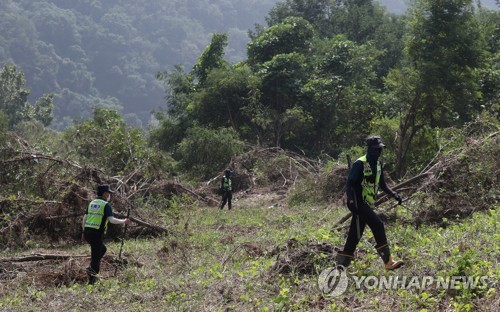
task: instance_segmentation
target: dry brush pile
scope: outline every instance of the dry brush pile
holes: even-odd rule
[[[460,134],[462,141],[457,146],[446,151],[440,150],[424,170],[415,176],[405,179],[398,183],[394,182],[385,171],[386,182],[403,197],[405,206],[411,209],[412,218],[408,222],[416,224],[442,224],[444,219],[452,219],[468,217],[475,212],[493,208],[497,205],[500,194],[500,160],[498,156],[500,152],[499,131],[484,133],[486,130],[475,132],[469,128],[465,128]],[[315,200],[345,205],[345,182],[348,174],[347,165],[334,165],[333,171],[322,172],[309,188],[318,190]],[[376,202],[377,210],[383,214],[396,207],[393,201],[385,194],[380,194],[378,201]],[[349,214],[338,222],[338,225],[349,219]]]
[[[110,175],[100,168],[87,164],[83,164],[46,152],[40,152],[14,133],[10,133],[8,143],[1,148],[0,167],[0,249],[25,246],[29,241],[44,241],[53,244],[70,242],[79,240],[81,233],[81,219],[88,204],[95,196],[94,190],[98,184],[108,183],[116,190],[111,202],[115,213],[123,218],[128,208],[132,209],[133,222],[129,234],[133,235],[169,232],[163,224],[151,224],[143,215],[152,218],[158,213],[155,209],[144,211],[151,199],[159,199],[163,205],[167,206],[170,199],[185,195],[190,202],[202,201],[213,204],[211,197],[198,194],[189,187],[176,182],[173,178],[157,169],[148,167],[153,165],[146,162],[119,175]],[[110,227],[108,235],[112,238],[116,238],[122,230],[118,227]]]
[[[500,132],[496,131],[484,134],[485,130],[474,133],[469,127],[460,132],[464,142],[445,152],[439,151],[436,156],[422,172],[397,184],[388,179],[392,183],[392,188],[404,197],[404,206],[409,209],[410,217],[404,220],[391,218],[391,210],[398,206],[385,195],[380,197],[377,202],[377,211],[386,221],[407,222],[417,225],[424,224],[433,224],[446,227],[448,220],[467,218],[475,212],[497,208],[500,191],[500,146],[498,137]],[[333,262],[334,247],[325,243],[317,242],[298,243],[287,244],[286,248],[277,247],[278,252],[276,263],[272,268],[272,273],[291,274],[315,274],[314,268],[322,261]],[[305,185],[300,186],[310,194],[316,189],[315,200],[319,201],[323,200],[332,204],[343,205],[342,199],[345,192],[344,186],[347,175],[347,165],[335,165],[331,171],[323,172],[312,179],[307,180]],[[343,223],[350,220],[351,214],[348,213],[334,225],[332,230],[345,230],[348,226]],[[293,237],[287,242],[293,242]],[[299,194],[305,191],[300,189]]]

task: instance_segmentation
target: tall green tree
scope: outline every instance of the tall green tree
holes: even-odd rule
[[[0,146],[4,145],[5,137],[8,127],[8,119],[5,113],[1,111],[0,112]]]
[[[212,36],[211,42],[205,49],[199,58],[192,71],[193,75],[198,79],[198,83],[203,86],[211,70],[222,68],[227,66],[227,62],[223,59],[224,53],[224,49],[227,45],[227,34],[223,33],[214,33]]]
[[[333,38],[316,44],[317,50],[314,62],[315,70],[303,88],[304,101],[309,104],[307,108],[314,120],[314,135],[308,138],[317,152],[325,151],[334,155],[338,154],[342,147],[355,144],[365,137],[371,121],[378,111],[380,97],[375,82],[377,76],[375,70],[378,63],[377,59],[381,52],[372,46],[365,44],[358,44],[347,39],[342,34]]]
[[[377,2],[370,0],[285,0],[277,4],[269,13],[268,24],[272,26],[281,23],[287,18],[294,16],[303,18],[311,24],[320,38],[332,38],[338,35],[344,35],[349,40],[361,44],[372,43],[378,50],[385,52],[378,55],[379,61],[375,69],[380,79],[386,75],[390,68],[398,64],[402,59],[404,25],[401,17],[390,13]],[[378,84],[382,85],[379,79]]]
[[[297,53],[306,53],[310,47],[314,35],[314,31],[310,23],[303,18],[293,17],[288,17],[276,25],[271,26],[261,33],[250,42],[247,49],[248,61],[250,65],[256,65],[269,61],[276,55],[296,52]]]
[[[301,90],[311,71],[308,68],[310,51],[314,36],[314,31],[309,22],[302,18],[290,17],[285,19],[280,23],[267,28],[254,38],[248,46],[248,62],[260,80],[260,101],[245,110],[259,130],[259,140],[281,147],[283,140],[291,140],[300,135],[300,128],[310,126],[311,118],[301,102]]]
[[[53,117],[52,113],[53,109],[53,94],[48,94],[44,95],[37,100],[34,104],[29,103],[28,98],[30,91],[26,87],[26,83],[24,77],[24,73],[20,71],[13,65],[5,65],[0,71],[0,110],[3,111],[9,120],[9,128],[13,128],[17,124],[23,121],[37,120],[47,127],[51,122]]]
[[[168,105],[167,110],[169,116],[175,119],[186,117],[188,111],[188,107],[192,101],[192,95],[196,89],[196,84],[192,73],[184,73],[184,66],[178,65],[170,72],[166,71],[158,72],[156,76],[158,80],[162,81],[165,85],[166,100]]]
[[[197,62],[189,73],[185,73],[182,66],[176,66],[173,72],[159,72],[156,77],[165,83],[168,103],[167,115],[157,114],[160,124],[152,133],[151,140],[167,151],[174,153],[189,128],[198,124],[214,127],[224,127],[229,125],[236,128],[240,114],[239,109],[243,103],[239,100],[247,94],[245,79],[248,73],[232,69],[224,59],[224,49],[227,45],[227,35],[223,33],[214,33],[211,42],[200,56]]]
[[[267,138],[271,139],[274,146],[281,146],[282,139],[295,135],[292,130],[298,131],[297,126],[301,125],[305,126],[310,120],[303,108],[300,99],[301,88],[307,79],[306,63],[306,59],[302,54],[296,53],[288,53],[275,55],[271,60],[263,63],[259,75],[261,79],[261,110],[254,120],[261,126]]]
[[[471,0],[453,0],[449,1],[433,0],[418,0],[410,11],[409,18],[409,30],[406,40],[406,48],[409,64],[407,68],[394,70],[386,81],[386,86],[392,91],[392,99],[400,113],[399,139],[396,163],[396,172],[401,176],[406,169],[406,160],[409,149],[418,132],[435,127],[443,127],[462,123],[469,120],[480,110],[479,91],[477,83],[476,70],[481,66],[483,58],[482,52],[484,48]]]
[[[221,127],[231,127],[248,139],[251,135],[252,130],[249,126],[250,120],[243,110],[246,107],[258,101],[258,89],[260,81],[247,65],[242,64],[238,64],[227,68],[212,70],[208,76],[204,88],[200,89],[194,96],[194,101],[192,113],[193,117],[202,125],[214,128]]]
[[[486,60],[482,68],[478,71],[480,88],[481,88],[482,98],[482,105],[494,115],[497,115],[500,110],[500,11],[494,11],[481,9],[478,16],[481,27],[481,33],[486,43]]]
[[[282,22],[285,18],[293,16],[303,18],[313,25],[316,30],[320,31],[320,35],[327,31],[329,22],[329,17],[333,10],[337,9],[339,7],[337,1],[334,2],[329,0],[285,0],[277,3],[269,12],[269,17],[266,18],[267,23],[271,26]]]

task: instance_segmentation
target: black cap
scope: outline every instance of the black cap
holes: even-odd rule
[[[368,148],[381,148],[385,147],[385,144],[384,144],[379,136],[371,136],[366,139],[366,143]]]
[[[114,192],[110,187],[108,184],[102,184],[97,187],[97,195],[100,196],[104,194],[106,192],[110,193],[114,193]]]
[[[228,167],[227,169],[225,169],[224,173],[227,175],[231,175],[231,171]]]

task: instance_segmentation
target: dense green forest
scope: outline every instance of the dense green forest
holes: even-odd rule
[[[65,9],[65,1],[40,1],[2,2],[2,29],[8,29],[9,36],[2,39],[2,60],[17,57],[24,60],[35,60],[17,68],[10,65],[3,66],[0,107],[7,117],[9,129],[35,119],[45,126],[71,116],[90,117],[94,106],[117,110],[127,122],[126,110],[121,112],[121,99],[110,96],[122,87],[136,114],[149,108],[139,94],[151,96],[162,82],[167,100],[165,109],[154,115],[160,124],[150,130],[148,143],[177,159],[179,170],[195,173],[194,179],[206,179],[222,168],[223,163],[242,150],[243,143],[282,147],[311,156],[328,155],[334,157],[360,144],[367,133],[379,133],[387,140],[390,152],[386,157],[388,169],[398,177],[421,168],[440,149],[441,129],[459,127],[477,118],[498,118],[499,92],[499,11],[477,8],[472,1],[455,1],[444,3],[428,0],[418,1],[403,15],[395,15],[373,1],[310,1],[288,0],[279,3],[270,10],[266,18],[267,26],[258,26],[251,32],[245,60],[234,63],[226,58],[230,35],[216,32],[193,66],[178,66],[153,73],[165,63],[185,63],[183,43],[198,31],[180,32],[184,35],[172,41],[171,26],[187,27],[194,24],[196,14],[205,15],[206,11],[190,11],[192,20],[173,22],[169,13],[185,8],[189,4],[165,6],[159,3],[122,1],[117,3],[81,0]],[[204,19],[204,29],[221,27],[221,16]],[[150,46],[147,54],[137,55],[129,43]],[[227,12],[231,10],[205,3],[207,12]],[[150,42],[165,42],[168,36],[170,52]],[[151,30],[146,37],[135,28],[136,24]],[[212,146],[227,146],[224,158]],[[39,51],[51,51],[60,62],[56,62]],[[56,15],[68,25],[62,27],[52,22]],[[98,67],[110,69],[105,74],[93,75]],[[149,78],[139,75],[146,67],[151,73]],[[139,11],[137,21],[125,13]],[[27,81],[21,68],[30,73],[32,81]],[[223,3],[228,6],[241,7],[237,2]],[[121,52],[115,48],[118,41],[123,43]],[[54,94],[43,94],[39,90],[53,90]],[[15,15],[29,13],[33,16],[20,18]],[[195,48],[188,48],[189,53],[197,53]],[[234,12],[226,18],[236,18]]]
[[[20,1],[4,0],[0,5],[0,66],[13,63],[25,74],[27,86],[30,90],[29,99],[33,100],[47,93],[54,93],[54,118],[51,128],[63,129],[72,123],[74,119],[89,119],[93,107],[100,106],[120,110],[129,124],[146,127],[151,118],[151,110],[162,106],[164,96],[161,85],[155,78],[155,73],[160,70],[172,70],[175,65],[182,65],[189,70],[210,40],[211,33],[218,32],[228,33],[228,40],[224,57],[230,64],[246,59],[246,46],[249,41],[247,31],[254,28],[254,24],[265,24],[264,18],[277,0],[227,1],[94,1],[87,0],[67,1],[38,0],[34,1]],[[407,6],[403,0],[393,1],[385,0],[380,2],[390,12],[405,13]],[[301,1],[289,6],[296,10],[309,10]],[[480,2],[484,7],[495,8],[494,0]]]
[[[177,154],[183,162],[188,161],[183,153],[185,144],[192,144],[188,150],[195,148],[194,138],[210,135],[206,129],[211,129],[214,139],[225,129],[247,142],[282,147],[310,155],[328,154],[335,157],[350,147],[360,144],[367,133],[380,133],[387,139],[394,154],[387,155],[387,167],[400,177],[410,169],[418,171],[439,149],[441,129],[460,126],[478,117],[498,119],[499,89],[499,16],[498,11],[476,10],[470,1],[443,2],[419,1],[404,17],[391,14],[371,1],[289,1],[279,4],[271,10],[267,19],[268,27],[257,28],[247,49],[247,61],[231,65],[223,57],[228,36],[214,33],[211,44],[206,48],[191,71],[179,69],[157,75],[166,82],[168,109],[158,128],[152,131],[152,140],[162,149]],[[196,163],[186,164],[187,169]]]
[[[248,41],[247,30],[257,23],[263,23],[266,14],[275,2],[274,0],[228,1],[132,1],[114,0],[102,1],[86,0],[64,1],[51,0],[23,1],[3,0],[0,4],[0,65],[14,64],[25,73],[32,98],[37,98],[46,93],[54,93],[55,117],[52,127],[62,128],[71,123],[73,118],[89,119],[93,107],[100,106],[121,110],[131,125],[145,125],[150,119],[152,109],[162,106],[163,100],[163,91],[154,74],[159,70],[171,68],[178,63],[190,68],[210,39],[210,33],[221,31],[227,32],[230,40],[227,53],[228,61],[235,62],[244,58],[246,45]]]
[[[260,311],[389,311],[494,311],[500,301],[499,231],[500,149],[500,13],[472,0],[412,0],[404,14],[396,14],[373,0],[193,1],[98,0],[52,1],[0,1],[0,279],[0,310],[205,311],[209,310]],[[320,272],[335,264],[334,256],[344,242],[350,216],[345,206],[346,156],[359,157],[366,152],[365,137],[379,134],[386,145],[382,157],[387,183],[403,197],[398,205],[388,195],[377,198],[375,210],[385,225],[393,253],[407,262],[398,272],[386,272],[373,247],[374,237],[367,232],[358,246],[350,274],[356,278],[394,276],[483,278],[481,286],[470,288],[459,280],[453,289],[432,285],[420,288],[377,289],[350,284],[346,292],[333,299],[318,286]],[[88,245],[81,242],[83,209],[95,198],[96,185],[105,183],[116,190],[111,200],[116,218],[132,217],[129,232],[118,226],[110,226],[108,248],[97,285],[87,285]],[[219,209],[221,173],[228,167],[233,172],[234,210]]]

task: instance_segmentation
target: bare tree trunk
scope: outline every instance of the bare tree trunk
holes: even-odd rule
[[[397,149],[396,154],[396,164],[395,168],[396,177],[399,178],[403,176],[406,169],[406,163],[408,151],[416,134],[424,127],[421,125],[416,125],[416,120],[419,106],[420,106],[421,97],[421,93],[417,90],[414,98],[408,111],[404,117],[400,122],[399,127],[399,140]]]

